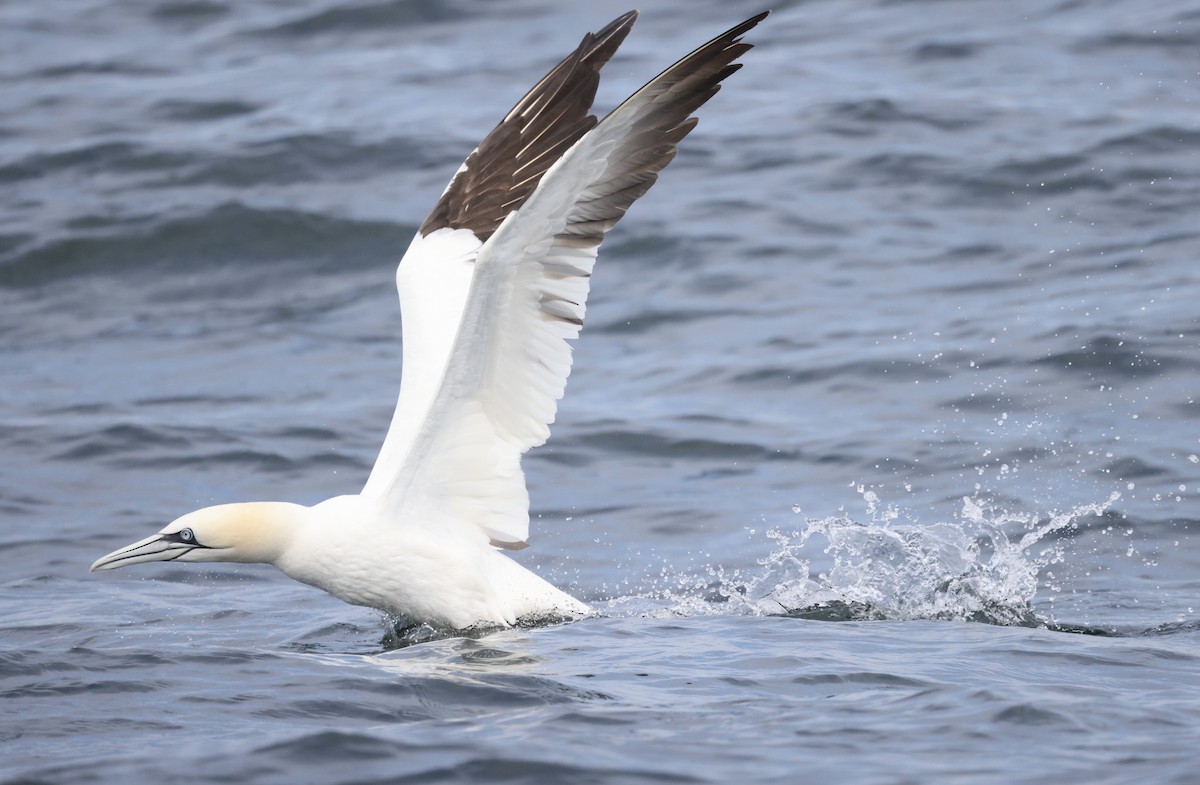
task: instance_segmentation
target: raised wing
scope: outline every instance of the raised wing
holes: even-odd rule
[[[656,180],[659,171],[673,159],[678,142],[697,124],[691,114],[717,92],[721,81],[741,66],[731,63],[751,47],[739,39],[766,16],[765,12],[735,27],[686,56],[643,87],[586,134],[550,167],[528,199],[505,219],[478,253],[460,325],[439,389],[385,498],[402,519],[456,520],[477,526],[497,545],[520,548],[528,537],[528,498],[519,462],[522,453],[546,440],[571,367],[570,339],[579,336],[592,268],[603,236]]]
[[[522,205],[552,164],[598,122],[589,112],[599,81],[599,73],[631,29],[638,13],[628,12],[594,34],[587,34],[573,53],[560,62],[523,97],[465,161],[418,232],[396,270],[403,326],[403,376],[397,405],[389,430],[363,494],[382,495],[392,483],[437,391],[458,330],[478,253],[508,214]]]

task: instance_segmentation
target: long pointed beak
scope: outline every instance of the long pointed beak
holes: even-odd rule
[[[113,569],[139,563],[158,561],[171,561],[177,559],[198,546],[167,539],[163,534],[157,534],[117,550],[102,557],[91,565],[90,571]]]

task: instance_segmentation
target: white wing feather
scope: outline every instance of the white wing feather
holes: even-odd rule
[[[439,243],[461,243],[462,257],[475,256],[466,298],[447,297],[447,318],[460,319],[451,348],[444,344],[416,359],[441,382],[434,393],[425,381],[401,390],[401,403],[413,402],[425,415],[419,426],[406,419],[395,444],[409,447],[401,462],[389,453],[387,469],[374,472],[367,487],[377,489],[399,521],[451,521],[476,529],[497,545],[520,547],[528,537],[528,497],[520,464],[521,453],[546,441],[571,368],[572,354],[568,340],[579,336],[593,267],[602,237],[657,178],[657,173],[674,157],[676,145],[696,124],[689,114],[715,94],[721,80],[738,68],[730,62],[750,47],[736,38],[762,19],[765,13],[727,31],[659,75],[575,143],[549,168],[525,203],[508,215],[482,247],[473,249],[467,239],[448,234]],[[413,373],[406,347],[405,385]]]
[[[549,170],[536,191],[521,209],[510,215],[479,253],[459,332],[438,393],[400,471],[402,481],[395,483],[386,496],[405,519],[432,510],[477,525],[494,543],[519,544],[528,538],[528,496],[520,464],[521,453],[546,441],[570,371],[572,354],[566,339],[577,337],[598,245],[582,248],[555,245],[555,236],[561,233],[580,194],[604,172],[604,154],[614,145],[591,142],[593,131]],[[546,312],[540,304],[547,295],[573,313],[565,318]]]
[[[403,333],[403,373],[397,404],[386,439],[362,493],[381,497],[395,478],[439,388],[460,324],[481,242],[470,230],[441,228],[424,237],[418,233],[397,268],[396,283],[400,301]]]
[[[381,497],[391,487],[438,390],[458,331],[478,251],[507,215],[528,197],[546,171],[573,143],[595,125],[596,119],[588,114],[599,80],[599,71],[619,47],[638,15],[630,11],[595,33],[586,34],[576,49],[535,84],[462,164],[418,232],[398,267],[396,279],[403,322],[403,379],[390,429],[362,494]]]

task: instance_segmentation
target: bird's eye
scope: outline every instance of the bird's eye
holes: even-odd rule
[[[193,542],[195,538],[194,533],[190,528],[183,528],[178,534],[179,538],[184,542]]]

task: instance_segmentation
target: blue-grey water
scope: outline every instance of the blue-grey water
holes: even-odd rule
[[[399,316],[391,281],[396,260],[458,163],[522,92],[581,37],[627,9],[613,2],[69,0],[0,4],[0,773],[3,783],[431,783],[1200,783],[1200,110],[1200,12],[1184,0],[784,2],[750,37],[756,44],[656,187],[609,236],[596,271],[587,324],[551,443],[527,456],[535,541],[518,558],[595,605],[603,615],[574,624],[465,638],[395,637],[389,621],[255,566],[152,565],[90,576],[91,561],[198,506],[257,498],[312,502],[361,487],[389,421],[400,372]],[[605,74],[598,103],[608,108],[677,56],[761,8],[757,3],[654,2]]]

